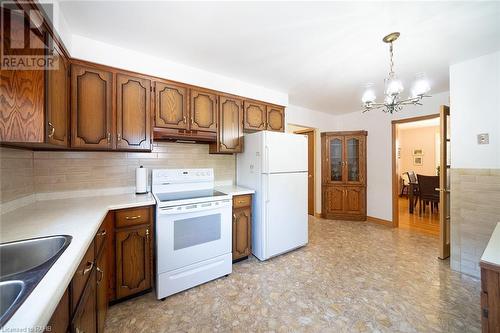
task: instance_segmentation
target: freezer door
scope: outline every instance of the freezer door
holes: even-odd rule
[[[264,175],[264,186],[265,196],[264,208],[265,244],[264,259],[277,255],[307,244],[308,240],[307,190],[307,172],[293,173]]]
[[[263,173],[274,173],[293,172],[308,171],[308,164],[307,141],[306,136],[297,134],[274,132],[266,131],[264,134],[263,146],[264,151],[263,166]]]

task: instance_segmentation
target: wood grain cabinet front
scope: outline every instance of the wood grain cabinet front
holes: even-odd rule
[[[83,332],[88,333],[93,333],[97,332],[97,326],[96,295],[96,270],[92,269],[90,273],[89,279],[89,283],[85,284],[85,289],[82,296],[81,301],[78,306],[73,317],[71,325],[71,331],[74,333],[79,333]]]
[[[184,130],[188,129],[188,88],[178,85],[160,82],[155,82],[155,109],[154,126],[158,128],[183,129]]]
[[[284,132],[285,127],[284,123],[284,119],[285,115],[284,112],[284,108],[275,106],[267,106],[267,126],[266,128],[267,130]]]
[[[94,270],[95,262],[95,253],[94,242],[92,242],[83,258],[78,267],[73,277],[71,284],[71,309],[72,313],[74,313],[79,303],[86,285],[91,275]]]
[[[261,103],[245,100],[244,103],[244,130],[257,131],[266,129],[267,124],[266,123],[267,116],[266,105]]]
[[[217,96],[213,93],[191,89],[190,94],[190,130],[204,131],[209,132],[217,132]]]
[[[54,312],[46,327],[45,333],[46,332],[63,333],[68,332],[69,327],[70,323],[70,298],[69,289],[66,290],[59,302],[57,307]]]
[[[252,195],[238,195],[233,197],[233,208],[232,231],[232,252],[233,262],[247,258],[251,253],[251,242],[252,236],[251,237],[252,201]]]
[[[118,230],[115,237],[116,239],[116,295],[118,299],[132,295],[151,288],[151,272],[152,250],[152,227],[149,224],[128,229]]]
[[[71,70],[71,146],[75,148],[102,149],[113,149],[115,145],[112,122],[113,116],[112,108],[113,74],[108,71],[94,67],[72,64]]]
[[[243,101],[239,99],[225,96],[220,96],[218,115],[218,121],[219,125],[217,138],[217,142],[210,145],[209,149],[210,153],[237,153],[243,151]]]
[[[119,73],[116,76],[116,117],[117,121],[116,126],[116,145],[117,149],[130,150],[151,150],[151,133],[152,129],[151,124],[151,81],[140,77]]]

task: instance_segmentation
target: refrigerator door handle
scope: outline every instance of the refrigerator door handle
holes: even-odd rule
[[[266,144],[265,148],[264,159],[264,172],[269,173],[269,148]]]

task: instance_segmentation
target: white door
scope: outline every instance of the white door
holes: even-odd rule
[[[264,134],[263,146],[264,151],[263,166],[263,173],[299,172],[308,170],[308,153],[307,138],[302,135],[287,133],[265,131]]]
[[[157,208],[156,234],[157,238],[157,274],[177,269],[198,262],[216,257],[224,254],[231,253],[231,215],[232,205],[230,199],[225,202],[210,202],[171,207]]]
[[[299,173],[289,173],[264,175],[264,184],[265,210],[264,214],[265,240],[264,260],[268,258],[298,247],[307,244],[308,240],[307,192],[307,172],[301,172]]]

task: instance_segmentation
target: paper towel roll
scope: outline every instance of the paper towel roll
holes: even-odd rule
[[[136,168],[136,193],[138,194],[142,194],[147,193],[147,169],[142,166],[138,167],[140,168]]]

